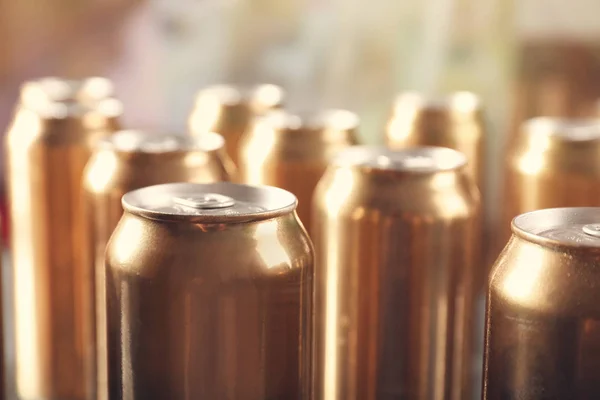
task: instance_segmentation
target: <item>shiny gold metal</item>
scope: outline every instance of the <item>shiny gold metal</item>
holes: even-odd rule
[[[485,128],[481,103],[477,96],[468,92],[457,92],[444,98],[430,98],[413,92],[401,94],[396,100],[393,112],[386,129],[386,144],[393,149],[401,149],[418,146],[438,146],[451,148],[461,152],[467,156],[468,162],[467,168],[481,191],[483,191],[485,175]]]
[[[20,399],[89,399],[94,397],[94,356],[92,328],[93,315],[92,304],[91,270],[85,267],[82,257],[83,235],[81,193],[82,174],[94,143],[100,138],[108,134],[117,116],[99,109],[72,102],[56,103],[23,104],[17,108],[6,138],[8,191],[14,285],[16,364],[16,390]]]
[[[242,134],[249,128],[254,117],[263,114],[268,111],[281,107],[284,100],[284,92],[279,86],[268,84],[262,84],[255,87],[251,90],[245,90],[228,85],[217,85],[206,88],[200,91],[197,96],[194,108],[190,116],[188,123],[191,134],[195,136],[208,132],[217,132],[225,137],[227,152],[237,166],[238,161],[239,143]]]
[[[466,156],[449,148],[424,147],[395,151],[377,147],[356,146],[341,153],[323,176],[315,192],[311,236],[314,241],[317,258],[316,293],[316,400],[372,400],[386,398],[414,400],[468,399],[471,391],[473,325],[477,272],[479,194],[470,176],[465,170]]]
[[[497,261],[490,276],[487,306],[483,396],[483,400],[528,399],[532,400],[553,399],[585,400],[600,398],[600,380],[597,375],[600,368],[600,303],[597,296],[600,279],[598,264],[600,253],[600,208],[559,208],[539,210],[518,216],[512,223],[513,234]]]
[[[600,120],[590,119],[566,119],[545,117],[531,119],[523,124],[521,133],[507,157],[507,161],[503,226],[501,230],[502,234],[499,240],[505,243],[510,235],[510,223],[513,218],[523,213],[543,208],[600,206]]]
[[[106,282],[109,384],[110,399],[220,399],[243,400],[283,399],[310,400],[311,376],[313,266],[314,260],[312,245],[295,213],[296,199],[291,193],[272,187],[254,187],[229,183],[208,184],[167,184],[144,188],[126,194],[123,199],[125,212],[107,246]]]
[[[86,259],[96,276],[96,281],[104,283],[104,254],[108,240],[123,213],[121,202],[122,196],[132,190],[161,183],[182,182],[207,183],[228,180],[235,172],[235,168],[225,151],[223,137],[215,133],[208,133],[199,138],[169,134],[159,134],[130,130],[118,132],[111,136],[100,141],[84,172],[83,186],[85,197],[87,238],[85,247]],[[107,399],[106,387],[107,383],[106,360],[98,356],[98,400]],[[104,286],[96,288],[96,304],[103,305],[96,309],[96,319],[103,321],[105,317],[105,305]],[[99,355],[105,354],[104,349],[98,349]],[[102,335],[103,331],[98,331],[96,335]],[[98,326],[104,325],[99,321]]]
[[[276,186],[290,191],[295,194],[299,202],[297,211],[301,221],[310,233],[311,206],[314,189],[333,156],[340,151],[356,143],[356,133],[358,126],[358,118],[355,114],[345,110],[329,110],[311,117],[303,117],[282,111],[274,111],[263,117],[256,120],[253,126],[242,139],[240,144],[239,173],[240,181],[247,184],[263,184]]]

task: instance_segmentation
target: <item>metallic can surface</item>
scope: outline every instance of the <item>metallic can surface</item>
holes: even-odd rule
[[[312,235],[317,256],[316,299],[316,398],[330,400],[371,400],[385,398],[466,400],[471,391],[472,355],[474,299],[477,290],[479,222],[479,194],[470,176],[465,170],[466,157],[448,148],[430,147],[392,151],[377,147],[357,146],[340,153],[318,184],[314,199]]]
[[[83,245],[82,229],[81,186],[83,170],[96,140],[110,133],[111,122],[116,117],[77,103],[50,103],[19,106],[6,136],[9,211],[11,224],[11,250],[13,259],[16,377],[17,395],[22,399],[87,399],[93,397],[93,359],[91,292],[90,271],[84,267],[81,249]]]
[[[292,192],[298,199],[298,216],[310,233],[311,205],[315,188],[332,158],[340,151],[356,143],[356,133],[358,126],[358,117],[353,113],[343,110],[329,110],[311,117],[302,117],[282,111],[276,111],[256,120],[251,130],[244,136],[240,145],[239,173],[240,181],[247,184],[263,184],[276,186]]]
[[[418,146],[436,146],[447,147],[461,152],[467,156],[468,162],[467,168],[481,191],[483,191],[485,159],[484,155],[486,134],[481,103],[476,95],[468,92],[458,92],[445,98],[430,98],[414,93],[405,93],[400,95],[395,102],[393,113],[386,128],[386,144],[393,149],[401,149]]]
[[[314,260],[312,245],[294,211],[296,200],[292,193],[273,187],[256,187],[227,183],[208,184],[166,184],[136,190],[123,197],[125,212],[107,246],[106,282],[109,384],[110,399],[229,399],[252,400],[275,399],[310,399],[311,375],[313,266]]]
[[[600,130],[600,121],[593,119],[586,120],[551,118],[546,117],[531,119],[523,124],[521,133],[507,157],[507,162],[503,226],[501,230],[502,234],[497,245],[499,249],[508,239],[511,219],[523,213],[544,208],[600,206]]]
[[[513,235],[499,257],[490,275],[487,306],[483,396],[484,400],[525,399],[530,400],[553,399],[566,399],[579,400],[600,398],[600,381],[597,374],[600,369],[600,305],[597,288],[600,284],[598,261],[600,254],[600,208],[583,208],[540,209],[518,216],[512,223]]]
[[[194,107],[188,122],[190,133],[195,136],[208,132],[217,132],[225,137],[227,152],[236,165],[238,161],[239,142],[244,132],[249,128],[254,117],[263,114],[268,111],[281,107],[284,100],[284,92],[279,86],[268,84],[262,84],[255,87],[251,90],[246,91],[229,85],[215,85],[202,90],[198,93]]]
[[[86,261],[95,274],[97,282],[104,282],[104,254],[108,240],[123,213],[121,202],[122,196],[132,190],[156,184],[176,182],[189,182],[206,183],[229,180],[234,171],[234,166],[225,151],[223,138],[215,133],[208,133],[197,139],[187,136],[164,134],[153,134],[137,131],[121,131],[99,142],[84,172],[83,186],[85,195],[84,202],[86,210]],[[106,360],[98,356],[98,399],[106,399]],[[105,305],[104,287],[96,287],[96,304]],[[105,307],[96,308],[96,318],[103,321],[105,317]],[[99,349],[99,354],[104,354],[103,350]],[[98,330],[97,335],[104,334]],[[100,344],[106,340],[98,340]]]

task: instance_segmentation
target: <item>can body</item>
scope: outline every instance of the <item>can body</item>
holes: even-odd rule
[[[522,215],[513,220],[513,235],[499,257],[490,275],[487,306],[483,396],[484,400],[503,399],[571,399],[576,400],[600,398],[600,382],[597,377],[600,366],[600,310],[597,299],[597,287],[600,281],[597,263],[600,247],[599,228],[600,208],[562,208],[539,210]],[[584,231],[587,223],[595,226],[592,236]]]
[[[95,111],[75,105],[53,103],[36,110],[19,106],[6,137],[8,177],[9,210],[11,223],[11,248],[13,264],[17,395],[22,399],[85,399],[93,397],[93,358],[91,292],[91,276],[82,259],[83,229],[81,195],[81,184],[84,167],[90,155],[92,144],[98,139],[110,133],[110,118]]]
[[[312,198],[316,186],[332,158],[340,151],[356,143],[356,133],[358,126],[358,119],[355,114],[342,110],[329,110],[320,115],[313,116],[314,120],[283,112],[274,112],[258,120],[243,138],[240,145],[239,176],[240,181],[247,184],[258,184],[271,185],[283,188],[295,194],[298,199],[298,215],[310,234]]]
[[[229,180],[234,171],[231,162],[225,152],[223,138],[217,134],[207,134],[201,139],[164,134],[154,134],[137,131],[121,131],[104,140],[98,145],[86,167],[83,180],[86,231],[85,252],[86,262],[94,273],[96,281],[100,283],[96,290],[96,318],[104,322],[105,317],[104,272],[105,261],[104,256],[107,243],[123,212],[121,197],[128,192],[142,187],[171,182],[189,182],[206,183]],[[106,386],[107,385],[105,352],[103,348],[106,342],[102,331],[97,331],[98,358],[97,363],[97,378],[98,400],[107,399]],[[103,322],[99,322],[97,326],[102,326]]]
[[[197,96],[196,101],[188,122],[190,133],[195,136],[200,136],[207,132],[215,132],[221,134],[225,138],[228,155],[237,166],[240,141],[243,134],[250,127],[254,117],[282,106],[284,99],[284,92],[280,87],[268,84],[263,84],[255,86],[251,91],[227,85],[217,85],[206,88],[200,91]]]
[[[575,120],[555,118],[535,118],[524,123],[520,133],[507,157],[505,196],[502,235],[498,237],[497,249],[501,249],[510,236],[510,224],[512,219],[523,213],[543,208],[600,206],[600,166],[597,161],[600,157],[600,123],[595,120]]]
[[[132,192],[124,197],[125,213],[108,244],[106,272],[108,357],[110,399],[135,399],[162,398],[175,400],[192,398],[260,400],[265,399],[310,399],[313,258],[312,245],[293,210],[295,201],[292,195],[280,189],[220,183],[203,185],[159,185]],[[187,204],[202,195],[215,196],[231,196],[234,202],[222,209],[203,210],[195,204],[187,214]],[[172,206],[172,196],[184,199],[186,206]],[[137,211],[127,205],[139,206]],[[158,199],[152,206],[147,203]]]
[[[357,147],[340,154],[339,158],[325,173],[315,192],[312,236],[317,256],[316,301],[316,398],[329,400],[394,398],[403,399],[467,399],[471,391],[473,320],[477,270],[479,194],[464,166],[467,159],[459,153],[446,148],[419,148],[394,152],[379,148]]]

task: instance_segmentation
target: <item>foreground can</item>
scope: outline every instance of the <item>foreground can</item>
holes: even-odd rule
[[[279,188],[246,186],[231,183],[193,184],[178,183],[153,186],[131,192],[123,197],[124,214],[107,246],[106,283],[109,384],[110,399],[230,399],[234,400],[265,399],[310,399],[311,374],[313,266],[314,260],[312,245],[295,213],[296,199],[292,194]]]
[[[393,112],[386,129],[386,144],[393,149],[401,149],[418,146],[438,146],[451,148],[461,152],[467,156],[468,162],[467,169],[482,192],[485,176],[484,166],[485,161],[484,157],[486,134],[481,103],[477,96],[468,92],[457,92],[445,98],[430,98],[414,93],[405,93],[400,95],[395,103]]]
[[[598,262],[600,251],[600,208],[559,208],[534,211],[518,216],[512,223],[513,235],[494,266],[489,282],[483,393],[484,400],[525,399],[529,400],[558,399],[582,400],[600,398],[600,381],[597,374],[600,369],[600,304],[598,292],[600,277]]]
[[[195,136],[201,135],[206,132],[216,132],[224,136],[228,154],[236,165],[238,161],[239,142],[244,132],[249,128],[254,117],[275,109],[280,108],[284,100],[284,92],[279,86],[268,84],[258,85],[250,90],[245,90],[229,85],[216,85],[203,89],[198,93],[194,107],[188,122],[190,133]]]
[[[507,157],[506,183],[502,235],[497,242],[498,250],[508,239],[511,220],[520,214],[539,209],[561,207],[579,207],[600,206],[600,121],[593,119],[566,119],[545,117],[532,119],[523,124],[521,131]]]
[[[316,186],[332,158],[340,151],[356,143],[356,134],[358,127],[358,118],[354,113],[344,110],[329,110],[315,115],[303,117],[282,111],[276,111],[256,120],[251,130],[244,136],[240,145],[239,176],[241,182],[249,184],[263,184],[276,186],[291,191],[298,199],[298,216],[310,233],[311,206],[313,194]]]
[[[86,262],[94,272],[98,282],[104,282],[104,254],[108,240],[122,215],[121,199],[124,194],[132,190],[156,184],[176,182],[189,182],[206,183],[229,180],[235,169],[225,151],[223,138],[215,133],[208,133],[197,139],[186,136],[167,134],[151,134],[139,131],[121,131],[99,142],[85,170],[83,184],[85,195],[86,217]],[[106,399],[106,360],[98,356],[98,400]],[[96,309],[96,318],[103,322],[105,318],[105,305],[104,289],[103,285],[96,289],[96,303],[103,306]],[[101,348],[98,354],[105,354]],[[104,334],[98,330],[97,335]],[[104,323],[99,321],[98,327]]]
[[[315,192],[312,236],[317,256],[316,295],[316,398],[330,400],[369,400],[392,398],[422,400],[445,399],[462,400],[470,398],[473,376],[472,354],[474,301],[477,288],[477,272],[479,193],[466,170],[466,157],[451,149],[435,147],[409,149],[395,152],[383,148],[357,146],[341,153],[323,176]]]
[[[9,215],[11,223],[11,247],[13,266],[16,381],[17,395],[22,399],[93,399],[93,357],[91,288],[90,270],[85,267],[82,259],[83,235],[81,194],[83,169],[90,155],[93,144],[100,138],[110,133],[111,122],[118,117],[74,102],[19,105],[6,137]]]

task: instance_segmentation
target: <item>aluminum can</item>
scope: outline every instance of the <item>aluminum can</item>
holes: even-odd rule
[[[311,207],[313,194],[316,186],[332,158],[340,151],[356,143],[356,136],[359,118],[353,113],[345,110],[328,110],[314,115],[298,115],[283,111],[274,111],[261,118],[257,118],[253,126],[242,139],[240,144],[239,175],[241,182],[248,184],[263,184],[276,186],[292,192],[298,199],[298,215],[310,234]]]
[[[84,266],[82,250],[83,245],[82,174],[93,145],[98,139],[109,134],[117,116],[76,102],[48,102],[18,106],[6,136],[8,194],[13,272],[16,385],[17,396],[21,399],[93,399],[93,372],[92,311],[90,270]]]
[[[490,275],[487,305],[483,396],[483,400],[525,399],[529,400],[562,399],[579,400],[600,398],[600,381],[597,374],[600,369],[600,305],[598,291],[600,280],[598,261],[600,254],[600,208],[583,207],[544,209],[522,214],[512,221],[512,236],[496,262]]]
[[[234,173],[235,168],[225,152],[223,137],[215,133],[205,134],[200,138],[171,134],[163,134],[129,130],[115,133],[99,142],[84,172],[83,186],[85,195],[84,202],[86,209],[86,245],[84,249],[86,260],[96,277],[96,282],[104,282],[105,251],[108,240],[122,215],[121,199],[124,194],[132,190],[156,184],[176,182],[190,182],[207,183],[228,180]],[[98,400],[107,399],[106,386],[106,360],[98,356]],[[96,309],[96,318],[105,321],[105,306],[104,285],[96,288],[96,304],[103,305]],[[104,350],[98,350],[99,355],[105,354]],[[102,335],[103,331],[98,331],[96,335]]]
[[[312,236],[317,257],[316,294],[316,349],[315,356],[316,398],[330,400],[412,399],[416,400],[443,399],[463,400],[470,398],[475,367],[472,360],[473,322],[478,275],[479,193],[466,168],[466,157],[457,151],[439,147],[423,147],[394,151],[379,147],[356,146],[339,154],[319,183],[314,196]]]
[[[314,255],[311,243],[295,212],[296,200],[292,194],[279,188],[248,186],[224,182],[209,184],[168,184],[153,186],[130,192],[123,197],[124,214],[107,246],[106,280],[109,388],[110,399],[228,399],[237,400],[288,399],[310,399],[311,377]]]
[[[284,92],[279,86],[268,84],[260,84],[248,90],[230,85],[219,85],[211,86],[200,91],[197,96],[193,110],[188,121],[190,133],[195,136],[208,132],[217,132],[225,137],[227,152],[237,166],[238,161],[239,145],[242,134],[250,127],[255,116],[264,114],[270,110],[279,108],[284,102]]]
[[[469,92],[457,92],[446,97],[437,98],[424,96],[417,93],[408,92],[399,95],[394,105],[393,111],[386,128],[386,144],[393,149],[401,149],[418,146],[438,146],[451,148],[461,152],[467,156],[468,162],[467,168],[481,191],[483,191],[485,175],[485,149],[486,131],[483,116],[483,111],[481,103],[477,96]]]
[[[600,131],[600,121],[595,119],[569,119],[542,117],[529,120],[522,125],[521,133],[507,157],[507,161],[503,225],[497,246],[499,251],[510,236],[510,223],[513,218],[523,213],[543,208],[600,206]]]

